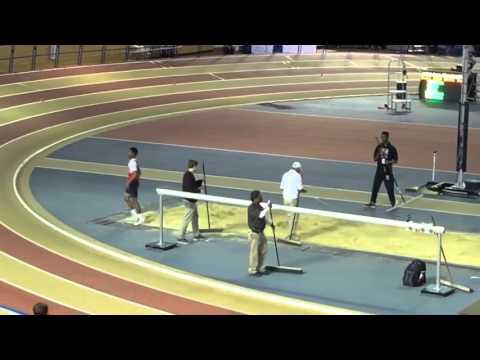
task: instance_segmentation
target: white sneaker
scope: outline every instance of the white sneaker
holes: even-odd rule
[[[136,226],[143,224],[145,221],[145,217],[142,215],[137,215],[137,218],[133,225]]]

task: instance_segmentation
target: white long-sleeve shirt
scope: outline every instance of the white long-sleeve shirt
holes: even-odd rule
[[[303,189],[303,183],[301,175],[296,171],[294,169],[290,169],[288,172],[284,173],[281,180],[280,189],[283,190],[283,198],[286,200],[293,200],[298,198],[298,192]]]

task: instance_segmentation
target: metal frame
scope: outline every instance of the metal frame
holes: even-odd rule
[[[443,234],[447,229],[443,226],[435,225],[431,223],[418,223],[410,221],[404,221],[353,214],[349,214],[323,210],[295,207],[273,204],[272,206],[273,210],[277,210],[301,214],[316,215],[345,220],[380,225],[397,227],[412,231],[421,232],[429,234]],[[194,193],[165,189],[157,189],[156,191],[158,196],[166,196],[212,202],[247,207],[251,204],[251,201],[240,199]],[[160,210],[163,211],[163,206]]]
[[[442,234],[436,234],[437,240],[437,250],[436,273],[436,279],[435,284],[431,284],[422,289],[421,293],[437,295],[445,297],[451,295],[455,290],[452,288],[441,284],[442,281],[440,277],[441,259],[443,247],[442,249]]]
[[[405,93],[405,100],[400,102],[405,106],[405,111],[400,111],[403,112],[411,112],[411,101],[408,97],[408,80],[405,62],[400,58],[396,58],[390,60],[388,64],[387,77],[387,89],[388,91],[387,96],[387,100],[388,110],[392,113],[396,113],[400,112],[397,108],[398,102],[393,100],[397,93]],[[392,63],[398,63],[401,67],[401,71],[400,73],[401,77],[401,81],[407,83],[407,88],[405,91],[393,90],[391,89],[392,75],[394,72],[392,69]]]
[[[159,196],[159,218],[160,216],[159,222],[160,220],[159,229],[159,241],[157,242],[153,242],[146,245],[147,248],[149,248],[161,250],[169,250],[174,248],[178,245],[175,243],[168,243],[164,241],[164,215],[163,217],[164,211],[163,196],[161,193]]]

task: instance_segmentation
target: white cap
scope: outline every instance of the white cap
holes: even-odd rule
[[[301,169],[302,167],[301,163],[297,161],[293,163],[292,166],[293,169]]]

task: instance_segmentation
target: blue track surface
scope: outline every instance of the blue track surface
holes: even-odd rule
[[[456,128],[458,120],[458,105],[453,103],[436,104],[432,103],[427,103],[414,99],[412,102],[412,112],[408,114],[398,114],[392,115],[383,110],[378,110],[377,107],[382,106],[386,103],[386,96],[374,96],[370,97],[341,98],[331,99],[325,99],[313,101],[282,102],[281,106],[257,105],[248,106],[243,108],[255,110],[321,116],[333,116],[337,117],[367,119],[371,121],[384,121],[398,123],[435,125],[450,126]],[[471,128],[480,128],[480,105],[471,103],[470,110],[469,120]]]
[[[401,277],[408,260],[341,250],[326,249],[315,246],[305,252],[295,247],[281,245],[279,249],[283,265],[302,266],[307,273],[303,275],[275,274],[260,278],[251,278],[246,274],[248,247],[246,240],[238,238],[220,239],[183,246],[164,253],[145,249],[144,244],[157,240],[158,232],[150,229],[141,229],[119,224],[105,226],[94,224],[91,220],[121,211],[124,207],[122,197],[125,179],[118,177],[76,173],[44,169],[35,169],[31,178],[31,187],[34,195],[41,204],[63,222],[99,240],[126,251],[184,270],[248,287],[318,302],[381,314],[454,314],[480,298],[478,292],[468,294],[457,292],[446,299],[420,294],[419,288],[402,288]],[[178,189],[179,184],[142,181],[140,198],[143,204],[157,204],[154,188],[159,187]],[[479,290],[480,286],[479,280],[472,280],[469,276],[480,274],[480,270],[453,268],[456,281]],[[247,192],[210,188],[210,194],[246,198]],[[271,243],[267,263],[274,263],[273,247]],[[427,270],[431,282],[434,271],[430,263]],[[172,240],[174,234],[167,234]],[[272,197],[275,202],[280,199]]]
[[[290,167],[292,159],[284,157],[248,154],[228,151],[229,152],[153,144],[133,144],[138,146],[141,153],[139,159],[141,166],[148,168],[155,168],[165,170],[184,171],[186,162],[191,158],[206,162],[208,174],[279,182],[284,171]],[[372,179],[375,166],[316,160],[300,159],[306,170],[305,183],[311,185],[357,190],[369,191],[371,186],[368,182]],[[472,216],[445,214],[418,210],[400,209],[391,213],[386,213],[383,209],[369,210],[363,209],[360,204],[343,201],[329,201],[329,210],[404,220],[410,214],[415,221],[431,222],[430,216],[434,215],[438,223],[446,226],[450,230],[473,232],[480,232],[480,224],[478,217]],[[86,139],[62,148],[51,155],[52,158],[122,165],[126,165],[125,150],[133,143],[125,141],[98,139]],[[397,169],[397,179],[403,188],[421,183],[420,179],[428,179],[429,172],[411,169]],[[306,207],[317,208],[320,204],[315,200],[306,198],[301,205]],[[455,173],[442,173],[442,179],[455,181]]]

